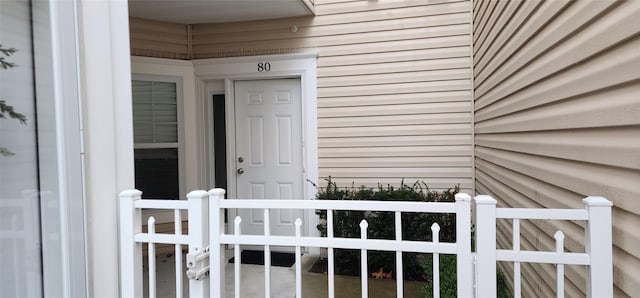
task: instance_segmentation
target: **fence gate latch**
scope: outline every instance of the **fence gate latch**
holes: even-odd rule
[[[189,279],[200,280],[209,275],[210,266],[209,265],[209,260],[210,250],[208,246],[204,248],[195,248],[195,251],[187,254],[186,258],[187,262],[187,269],[186,274]]]

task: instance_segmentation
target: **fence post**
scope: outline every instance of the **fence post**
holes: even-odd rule
[[[489,195],[480,195],[475,197],[476,211],[476,229],[475,236],[476,254],[477,258],[476,263],[476,297],[495,297],[497,293],[496,268],[496,207],[497,201]]]
[[[141,215],[141,210],[135,207],[135,201],[141,199],[142,192],[138,190],[133,189],[124,191],[119,194],[119,216],[120,222],[119,226],[120,246],[120,297],[124,298],[135,297],[142,297],[143,293],[142,288],[143,285],[142,280],[143,275],[142,270],[143,263],[142,260],[142,244],[135,241],[135,235],[142,232]]]
[[[612,256],[612,231],[611,212],[612,202],[602,197],[596,196],[590,196],[582,200],[588,213],[588,220],[586,224],[585,235],[585,248],[586,252],[590,257],[590,266],[588,267],[587,290],[587,297],[613,297]]]
[[[465,193],[459,193],[455,195],[456,205],[456,235],[457,257],[457,297],[472,297],[473,291],[473,273],[471,245],[471,210],[470,205],[471,197]]]
[[[225,233],[224,218],[224,210],[220,206],[220,201],[224,199],[225,191],[224,189],[217,188],[209,191],[210,200],[209,213],[211,215],[210,232],[210,270],[211,274],[210,279],[212,293],[210,297],[225,297],[225,248],[221,241],[220,236]],[[236,260],[238,263],[240,260]]]
[[[196,190],[187,194],[188,202],[188,224],[189,246],[189,255],[196,255],[199,253],[203,253],[209,243],[208,239],[209,235],[208,230],[209,224],[208,201],[209,197],[207,192],[202,190]],[[207,279],[193,279],[189,278],[189,289],[190,297],[197,297],[202,298],[209,297],[209,284],[205,282]]]

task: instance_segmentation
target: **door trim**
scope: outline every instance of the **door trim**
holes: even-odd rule
[[[206,59],[193,61],[196,84],[204,87],[208,81],[219,80],[224,80],[225,92],[227,136],[227,174],[228,178],[235,177],[235,134],[230,132],[235,131],[234,90],[234,80],[252,80],[290,78],[299,78],[301,86],[302,108],[303,183],[305,199],[314,199],[317,191],[308,181],[318,184],[317,103],[316,79],[317,75],[317,53],[299,53],[295,54]],[[319,235],[316,226],[319,220],[313,211],[310,210],[304,214],[304,229],[308,235]],[[228,195],[232,198],[236,197],[235,188],[236,190],[235,179],[228,179]],[[210,95],[208,88],[201,88],[200,98],[205,101],[204,107]],[[270,71],[259,71],[258,63],[270,62]],[[204,109],[205,120],[213,116],[209,109]],[[233,230],[233,225],[228,225],[229,230]],[[230,219],[236,216],[230,212]],[[209,145],[213,144],[211,139]]]

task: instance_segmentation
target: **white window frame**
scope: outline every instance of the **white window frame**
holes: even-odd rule
[[[181,77],[175,76],[156,75],[144,74],[132,74],[132,81],[165,82],[176,84],[177,131],[178,135],[178,143],[135,143],[134,139],[134,149],[153,149],[176,148],[178,151],[178,173],[179,195],[178,199],[186,199],[185,174],[185,140],[184,132],[183,89],[183,81]]]
[[[42,259],[43,297],[80,297],[88,295],[86,227],[85,208],[82,135],[81,88],[79,65],[80,53],[78,43],[78,19],[76,3],[72,1],[38,1],[32,0],[32,15],[39,21],[32,21],[34,45],[36,84],[35,83],[38,129],[39,162],[41,201],[40,214],[42,223],[50,230],[54,230],[56,234],[48,234],[42,231]],[[53,222],[57,227],[50,227]]]

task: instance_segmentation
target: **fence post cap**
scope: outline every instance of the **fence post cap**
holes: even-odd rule
[[[555,239],[559,241],[563,241],[565,238],[565,234],[560,230],[559,230],[555,232],[554,237]]]
[[[206,191],[202,190],[196,190],[192,191],[187,194],[187,198],[198,198],[207,197],[208,195],[208,193]]]
[[[142,195],[142,191],[135,189],[130,189],[122,191],[119,195],[121,197],[129,197],[135,199],[140,199],[141,195]]]
[[[210,190],[207,192],[211,195],[224,195],[226,191],[224,190],[226,189],[219,188],[215,188]]]
[[[495,205],[497,204],[497,201],[492,197],[488,195],[479,195],[474,198],[476,204]]]
[[[431,227],[431,230],[434,232],[439,232],[441,229],[438,223],[433,223]]]
[[[469,194],[465,193],[458,193],[456,194],[455,195],[455,201],[471,202],[471,198]]]
[[[600,196],[588,196],[582,200],[585,205],[588,206],[606,207],[610,207],[613,206],[613,203],[605,198]]]

